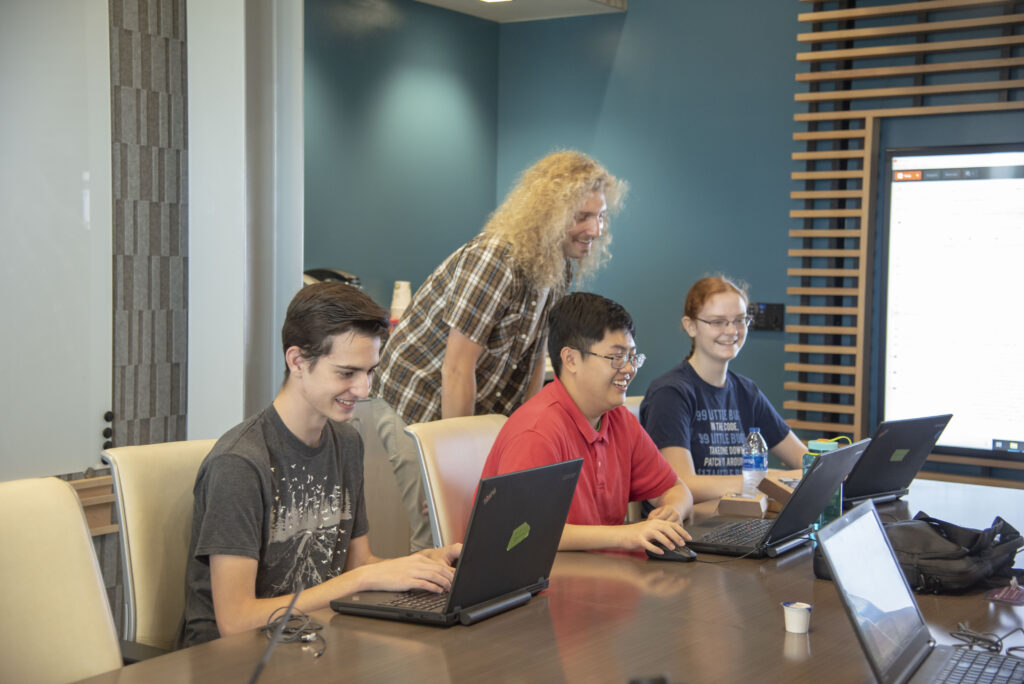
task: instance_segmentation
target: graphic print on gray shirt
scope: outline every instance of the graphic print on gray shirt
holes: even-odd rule
[[[307,446],[286,428],[273,405],[224,434],[201,465],[196,479],[192,535],[186,573],[186,600],[184,622],[178,644],[185,647],[218,637],[210,587],[209,557],[218,554],[257,559],[256,598],[266,598],[292,593],[301,581],[306,587],[319,584],[343,572],[350,540],[368,532],[363,495],[362,442],[358,432],[348,424],[327,422],[318,447]]]

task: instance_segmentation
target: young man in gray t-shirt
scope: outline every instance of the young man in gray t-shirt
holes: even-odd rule
[[[357,431],[347,424],[357,400],[367,397],[388,322],[388,313],[360,290],[338,283],[320,283],[302,289],[290,303],[281,335],[287,367],[285,381],[270,407],[224,434],[204,461],[197,473],[191,542],[187,566],[185,613],[178,643],[181,648],[263,625],[275,609],[287,606],[300,582],[305,588],[296,605],[306,612],[326,607],[332,598],[366,589],[392,590],[421,589],[438,592],[449,588],[461,545],[426,550],[400,559],[381,560],[370,553],[363,489],[362,443]]]

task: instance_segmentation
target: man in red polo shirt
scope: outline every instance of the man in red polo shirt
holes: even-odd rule
[[[692,507],[692,496],[623,402],[628,387],[645,356],[636,353],[633,321],[622,305],[592,293],[575,293],[561,299],[550,311],[548,349],[557,378],[513,413],[500,432],[484,466],[483,478],[581,457],[585,460],[560,544],[560,551],[602,548],[661,551],[657,544],[671,549],[684,544],[690,537],[679,523]],[[624,525],[628,502],[647,499],[654,507],[646,521]]]

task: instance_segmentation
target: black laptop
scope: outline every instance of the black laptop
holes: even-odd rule
[[[866,448],[870,440],[864,440],[831,452],[815,461],[798,483],[788,501],[774,519],[763,519],[717,516],[687,528],[693,539],[686,544],[695,551],[726,555],[758,557],[777,556],[809,540],[810,526],[817,518]]]
[[[528,602],[531,597],[548,586],[548,579],[569,510],[583,460],[573,460],[482,479],[478,487],[461,554],[450,591],[440,594],[423,591],[392,592],[366,591],[331,600],[330,607],[339,613],[447,626],[460,622],[469,625]]]
[[[879,503],[895,500],[907,493],[911,482],[918,473],[953,415],[947,414],[919,418],[881,422],[872,438],[870,445],[848,476],[843,487],[843,503],[846,508],[869,499]]]
[[[817,532],[818,539],[831,570],[837,590],[862,648],[878,681],[884,683],[947,681],[968,682],[1024,682],[1024,659],[949,646],[936,646],[886,536],[873,502],[868,501],[847,512]]]

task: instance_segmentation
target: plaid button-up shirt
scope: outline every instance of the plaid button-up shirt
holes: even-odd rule
[[[509,415],[523,402],[540,351],[546,343],[548,314],[554,298],[533,286],[511,258],[509,244],[496,238],[478,236],[449,256],[417,291],[386,346],[374,382],[374,393],[384,399],[409,424],[441,419],[441,369],[450,327],[454,328],[484,349],[476,365],[477,390],[475,404],[475,414],[497,413]]]

